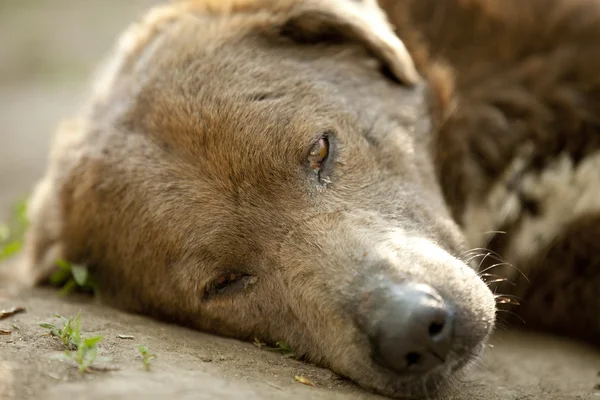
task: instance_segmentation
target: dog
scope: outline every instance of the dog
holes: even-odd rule
[[[598,196],[597,117],[600,57],[593,53],[598,38],[599,6],[590,0],[381,0],[188,0],[159,5],[122,35],[80,114],[59,127],[47,172],[31,198],[25,263],[9,278],[27,286],[45,281],[59,259],[86,265],[97,281],[103,303],[241,340],[286,341],[299,356],[351,379],[366,389],[392,397],[419,398],[451,388],[456,376],[481,355],[496,320],[497,303],[521,297],[520,315],[542,328],[596,341],[600,335],[597,258],[593,251],[600,212]],[[516,287],[493,286],[496,275],[506,277]]]

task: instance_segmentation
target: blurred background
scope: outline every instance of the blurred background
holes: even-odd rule
[[[50,141],[59,121],[77,111],[89,87],[92,74],[116,41],[119,33],[151,6],[161,2],[157,0],[0,0],[0,221],[7,219],[15,202],[27,195],[44,170]]]

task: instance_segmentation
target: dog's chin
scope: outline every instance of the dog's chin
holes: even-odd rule
[[[354,379],[361,386],[369,390],[388,397],[402,399],[428,399],[434,396],[442,396],[454,390],[463,379],[464,375],[471,365],[475,364],[482,355],[487,341],[483,341],[465,354],[460,356],[454,355],[445,363],[424,374],[406,375],[399,375],[392,371],[379,366],[375,367],[377,370],[376,378],[367,380],[356,377]]]

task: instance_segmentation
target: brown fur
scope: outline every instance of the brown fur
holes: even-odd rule
[[[594,0],[452,0],[441,3],[433,0],[381,0],[422,71],[431,77],[437,92],[437,135],[435,155],[438,176],[454,217],[464,227],[471,246],[483,246],[491,239],[485,232],[503,231],[492,239],[489,247],[515,267],[493,268],[489,272],[508,276],[517,286],[502,284],[498,291],[519,296],[522,307],[510,310],[520,314],[529,327],[542,327],[600,343],[600,270],[597,257],[590,244],[600,239],[593,222],[600,213],[600,202],[595,200],[600,194],[600,173],[594,160],[600,150],[600,33],[600,3]],[[488,257],[482,268],[499,262]]]
[[[473,246],[483,239],[484,230],[511,228],[493,244],[511,262],[522,262],[529,276],[548,276],[537,265],[548,252],[556,278],[536,279],[544,288],[525,296],[532,301],[522,314],[533,316],[547,304],[547,292],[554,293],[585,265],[591,279],[579,280],[585,294],[600,287],[590,243],[569,232],[594,233],[595,228],[578,217],[597,214],[590,180],[595,162],[587,148],[597,144],[597,53],[593,53],[596,4],[586,0],[501,0],[447,0],[381,0],[429,84],[418,82],[403,49],[373,0],[196,1],[160,6],[123,36],[82,115],[59,132],[48,173],[33,196],[27,262],[20,277],[24,281],[47,276],[57,257],[88,265],[99,281],[103,301],[125,309],[175,321],[215,333],[245,339],[284,340],[309,361],[322,364],[372,390],[391,396],[419,397],[448,385],[455,373],[480,354],[494,321],[494,297],[467,263],[469,258],[459,224]],[[398,376],[371,361],[368,341],[358,327],[360,297],[387,281],[428,283],[458,308],[454,348],[444,365],[423,376]],[[593,299],[572,297],[547,311],[556,313],[539,320],[540,326],[557,328],[568,311],[564,304],[581,306],[571,334],[600,332],[593,313],[599,309]],[[553,225],[542,217],[556,214],[545,192],[569,193],[575,181],[585,201],[580,212]],[[333,141],[329,165],[320,178],[307,168],[306,158],[312,143],[325,133]],[[510,241],[548,225],[550,247],[514,247],[523,241]],[[210,290],[221,275],[231,273],[248,274],[243,285],[221,295]],[[572,180],[555,180],[546,165],[564,151],[583,168],[564,162],[556,168]],[[525,195],[545,199],[539,219],[527,220],[531,205]]]

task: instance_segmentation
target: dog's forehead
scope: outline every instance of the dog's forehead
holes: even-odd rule
[[[297,112],[309,111],[316,108],[344,109],[349,112],[365,109],[364,103],[382,102],[383,97],[400,105],[420,103],[422,91],[403,88],[384,76],[380,71],[381,66],[362,46],[355,43],[334,46],[326,43],[302,45],[278,37],[261,24],[242,16],[221,20],[199,17],[186,16],[175,22],[149,42],[140,54],[133,70],[137,75],[138,85],[154,96],[164,99],[168,96],[174,99],[178,95],[185,96],[188,102],[202,102],[206,108],[210,102],[234,103],[279,99],[283,101],[269,103],[280,106],[292,98]]]
[[[387,113],[406,127],[414,126],[424,114],[421,109],[424,97],[422,88],[406,88],[385,76],[380,69],[381,65],[358,44],[300,44],[258,31],[252,26],[248,27],[245,20],[218,23],[200,18],[184,18],[165,29],[141,51],[120,88],[130,86],[131,90],[125,90],[127,109],[120,120],[127,128],[153,137],[199,164],[203,163],[213,169],[225,166],[245,171],[247,176],[276,166],[283,175],[302,163],[311,144],[323,133],[336,130],[336,124],[359,131],[369,129]]]
[[[337,109],[330,103],[335,100],[325,94],[312,83],[298,78],[287,71],[277,71],[273,62],[260,60],[260,55],[248,50],[245,54],[235,54],[236,47],[219,49],[212,57],[202,53],[202,49],[175,57],[168,68],[157,69],[153,78],[148,79],[134,98],[126,118],[135,129],[166,143],[180,152],[187,152],[206,160],[218,159],[222,162],[248,169],[255,168],[261,163],[275,163],[279,160],[289,160],[310,145],[314,138],[329,128],[328,124],[336,118],[332,111]]]

